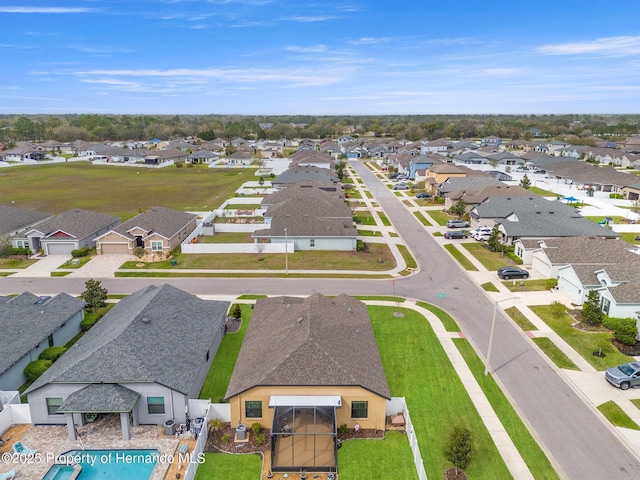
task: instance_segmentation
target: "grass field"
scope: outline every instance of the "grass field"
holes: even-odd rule
[[[227,479],[242,480],[254,480],[259,479],[261,475],[262,461],[260,456],[255,454],[237,455],[218,453],[206,453],[204,463],[199,465],[195,476],[195,480],[223,480]]]
[[[492,252],[483,245],[485,243],[477,242],[475,243],[463,243],[461,246],[471,253],[487,270],[494,271],[503,266],[516,265],[509,257],[502,256],[499,252]]]
[[[624,412],[620,406],[613,401],[609,401],[597,407],[600,412],[614,425],[620,427],[636,430],[640,430],[640,427]]]
[[[444,247],[460,264],[465,270],[472,271],[478,271],[474,264],[466,258],[455,245],[451,244],[445,244]]]
[[[540,196],[547,197],[553,197],[558,195],[553,192],[536,187],[531,186],[528,190],[528,191]]]
[[[538,337],[533,339],[533,341],[552,361],[556,366],[560,368],[578,371],[580,370],[568,356],[547,337]]]
[[[242,232],[226,232],[224,233],[217,233],[214,235],[203,235],[198,238],[198,243],[207,244],[237,243],[253,243],[252,233]]]
[[[527,280],[521,280],[513,280],[503,281],[502,284],[512,292],[540,291],[546,291],[550,290],[548,285],[549,279]]]
[[[2,169],[2,188],[0,192],[0,204],[15,202],[16,206],[51,213],[58,213],[73,208],[81,208],[116,215],[126,219],[155,205],[159,205],[180,210],[209,210],[219,207],[242,183],[254,179],[254,169],[230,169],[224,170],[197,168],[182,168],[168,167],[160,169],[117,167],[113,166],[95,166],[87,162],[75,162],[62,164],[43,165]]]
[[[498,288],[491,282],[487,282],[481,285],[481,286],[485,291],[494,292],[499,292]]]
[[[14,259],[2,259],[0,262],[0,269],[21,269],[26,268],[32,265],[39,260],[32,260],[28,259],[24,260]]]
[[[633,360],[632,358],[622,354],[615,348],[611,342],[612,334],[608,333],[587,332],[573,328],[572,323],[573,319],[570,315],[566,313],[559,317],[553,315],[553,307],[549,305],[530,306],[530,308],[575,350],[579,353],[595,368],[601,371],[612,366],[628,362]],[[598,352],[600,348],[605,355],[604,359],[593,355],[593,352]]]
[[[414,212],[413,212],[417,219],[425,226],[432,226],[432,225],[424,216],[421,212],[416,211]]]
[[[437,224],[441,226],[445,226],[446,225],[448,220],[455,218],[456,217],[451,216],[447,213],[443,211],[439,210],[428,210],[427,213]]]
[[[524,331],[530,331],[537,330],[534,324],[530,322],[527,318],[517,307],[513,306],[505,309],[505,314],[506,312],[513,321]]]

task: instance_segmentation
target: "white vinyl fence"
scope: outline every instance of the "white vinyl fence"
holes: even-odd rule
[[[257,244],[252,243],[220,244],[188,244],[186,243],[182,245],[182,254],[214,254],[235,253],[256,254],[260,253],[257,249]],[[282,243],[260,243],[261,249],[263,246],[262,254],[283,253],[294,253],[294,242]]]
[[[22,424],[31,424],[31,418],[29,405],[20,403],[19,393],[16,391],[0,391],[0,407],[2,407],[0,413],[0,432],[6,431],[11,425]]]
[[[198,466],[197,459],[199,454],[203,453],[206,447],[208,436],[208,425],[211,420],[218,418],[226,422],[230,421],[230,404],[209,404],[208,401],[196,400],[189,400],[189,407],[195,416],[200,411],[204,411],[203,404],[207,404],[204,424],[196,443],[196,445],[192,454],[193,461],[189,463],[188,467],[184,475],[184,480],[194,480]]]
[[[411,420],[406,402],[404,397],[394,397],[389,401],[387,401],[386,410],[386,415],[395,415],[402,411],[405,420],[406,432],[412,452],[419,480],[427,480],[427,477],[420,451],[419,449],[418,442]]]

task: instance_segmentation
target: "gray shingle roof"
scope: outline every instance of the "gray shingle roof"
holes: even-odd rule
[[[135,237],[128,233],[132,229],[138,227],[149,233],[154,232],[168,239],[172,238],[175,235],[194,219],[197,215],[185,212],[178,211],[163,207],[156,206],[134,217],[112,230],[128,238],[133,240]]]
[[[52,334],[84,308],[85,303],[64,293],[44,301],[39,301],[42,298],[26,292],[14,298],[2,297],[0,304],[0,329],[2,336],[0,343],[0,374],[5,372],[40,343],[44,341]]]
[[[488,175],[484,176],[478,175],[479,176],[455,177],[451,177],[446,181],[438,185],[438,190],[440,194],[444,194],[461,190],[477,190],[488,185],[504,185],[502,182]]]
[[[36,211],[19,208],[8,205],[0,205],[0,234],[6,234],[10,232],[14,232],[35,224],[44,220],[52,215]]]
[[[332,172],[327,169],[312,167],[303,167],[299,168],[289,169],[280,174],[277,178],[272,181],[272,184],[280,185],[293,184],[306,180],[315,180],[324,183],[335,183],[339,182],[338,177]]]
[[[140,397],[140,393],[117,384],[91,384],[69,395],[57,410],[58,413],[105,413],[130,412],[133,408]]]
[[[160,286],[149,286],[124,299],[114,307],[26,391],[32,391],[48,383],[105,383],[156,382],[188,395],[194,385],[195,377],[216,334],[224,323],[229,302],[206,301],[166,284]]]
[[[250,323],[226,394],[226,399],[259,385],[318,386],[340,386],[357,385],[388,399],[390,394],[365,303],[344,294],[330,299],[318,293],[307,298],[279,297],[257,300]]]
[[[46,236],[57,231],[63,231],[77,239],[83,239],[119,221],[118,217],[102,213],[79,209],[72,209],[61,213],[37,225],[34,229],[42,233]]]

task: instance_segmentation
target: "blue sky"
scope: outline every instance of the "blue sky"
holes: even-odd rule
[[[640,113],[640,28],[638,0],[475,1],[457,0],[392,1],[328,0],[289,1],[267,0],[0,0],[0,59],[0,113],[295,114],[319,114]]]

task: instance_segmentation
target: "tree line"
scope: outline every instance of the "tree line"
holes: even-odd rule
[[[108,115],[88,114],[42,115],[0,115],[0,141],[5,142],[54,140],[68,142],[80,139],[85,141],[170,139],[194,136],[207,140],[218,138],[236,138],[277,140],[283,138],[322,138],[335,137],[346,133],[358,136],[405,138],[410,140],[446,138],[454,140],[492,136],[513,139],[558,138],[587,139],[595,135],[603,137],[624,137],[640,133],[640,115],[395,115],[373,116],[292,116],[190,115]]]

